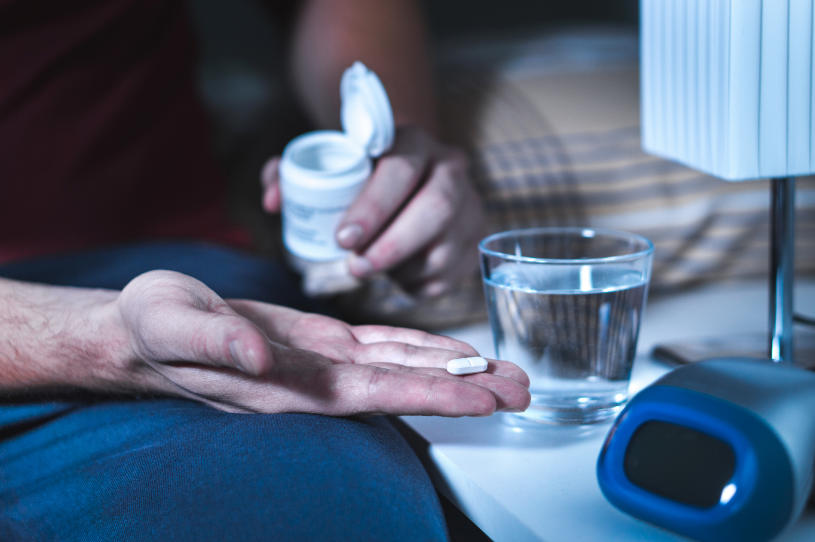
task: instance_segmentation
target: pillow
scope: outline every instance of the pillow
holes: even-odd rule
[[[586,28],[528,37],[447,44],[440,51],[438,70],[442,118],[446,140],[469,150],[473,177],[484,200],[491,233],[512,228],[554,225],[594,226],[636,232],[653,240],[655,247],[651,292],[656,295],[711,281],[768,274],[770,189],[768,181],[730,183],[643,152],[640,146],[637,36],[633,31]],[[384,282],[374,282],[363,296],[356,295],[352,304],[357,318],[386,320],[392,323],[430,328],[462,324],[485,316],[480,281],[475,275],[448,294],[436,300],[416,302],[397,294]],[[796,269],[798,274],[815,272],[815,177],[797,180]]]

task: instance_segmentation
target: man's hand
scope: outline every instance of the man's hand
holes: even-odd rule
[[[190,277],[169,271],[151,271],[132,280],[115,301],[122,336],[112,343],[122,345],[118,353],[126,374],[139,388],[192,398],[223,410],[242,412],[304,412],[340,415],[375,413],[443,415],[447,416],[488,415],[497,410],[522,410],[529,405],[528,378],[520,368],[508,362],[490,361],[488,372],[464,377],[450,376],[444,369],[448,360],[477,354],[467,343],[414,330],[378,326],[351,326],[331,318],[248,300],[223,300],[202,283]]]
[[[477,268],[477,243],[486,230],[481,201],[469,177],[467,159],[462,152],[437,142],[423,130],[413,127],[398,129],[393,149],[378,160],[374,173],[339,225],[336,233],[339,246],[355,251],[348,265],[352,273],[361,279],[379,271],[387,271],[409,291],[421,296],[434,296],[446,292],[460,279]],[[281,201],[277,168],[279,160],[273,157],[264,167],[261,177],[264,188],[263,205],[268,212],[279,212]]]

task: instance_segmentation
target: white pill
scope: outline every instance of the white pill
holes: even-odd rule
[[[488,363],[486,359],[482,357],[468,357],[464,358],[459,358],[448,361],[446,367],[448,372],[455,375],[463,375],[484,372],[488,367]]]

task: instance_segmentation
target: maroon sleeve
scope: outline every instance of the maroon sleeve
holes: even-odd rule
[[[35,254],[154,237],[188,237],[230,241],[245,238],[225,219],[225,182],[212,156],[205,116],[195,93],[193,42],[182,0],[0,0],[0,261]]]

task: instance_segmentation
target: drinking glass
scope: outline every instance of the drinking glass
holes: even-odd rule
[[[507,231],[488,236],[479,243],[482,274],[496,357],[514,362],[527,372],[531,381],[532,403],[525,412],[508,415],[508,421],[582,424],[602,421],[615,415],[628,397],[628,387],[651,271],[653,244],[641,235],[595,228],[551,227]]]

